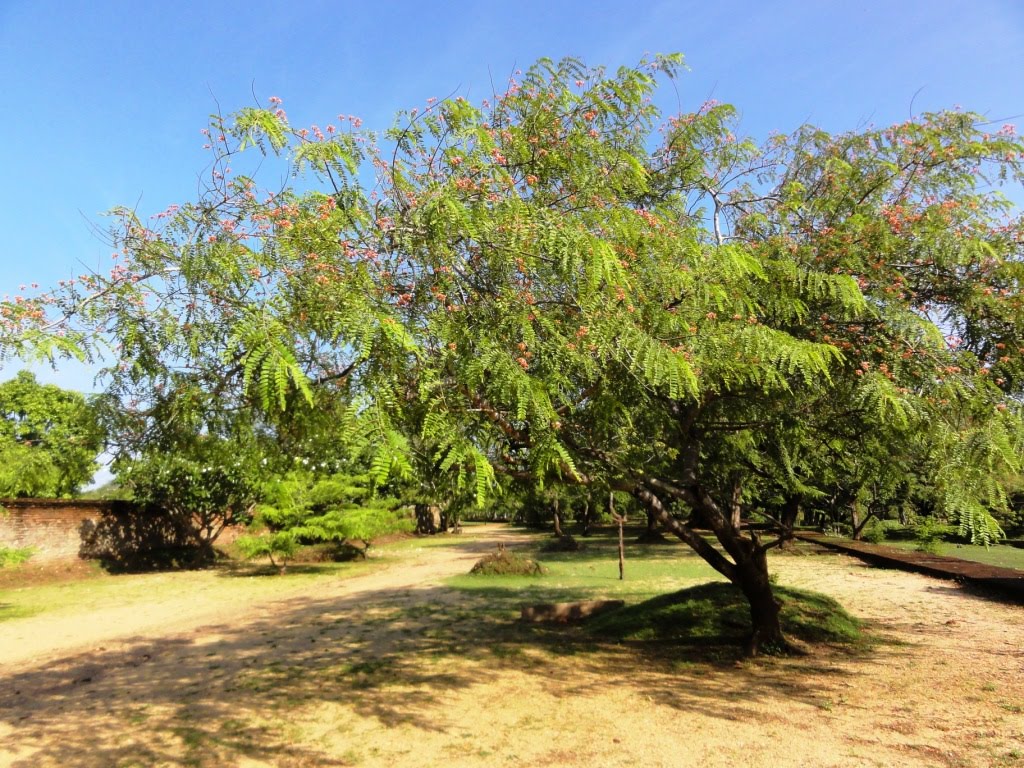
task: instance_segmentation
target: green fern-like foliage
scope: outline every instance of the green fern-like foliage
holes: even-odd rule
[[[305,473],[295,473],[267,482],[263,494],[264,502],[257,507],[254,526],[258,532],[239,539],[238,547],[246,558],[270,557],[271,562],[285,564],[294,556],[302,544],[358,542],[365,551],[374,539],[384,535],[411,531],[413,527],[412,517],[401,508],[398,500],[374,492],[373,475],[371,471],[342,473],[318,477]]]

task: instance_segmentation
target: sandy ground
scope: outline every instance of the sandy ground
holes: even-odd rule
[[[887,766],[1024,766],[1024,608],[989,600],[949,583],[911,574],[870,568],[843,556],[779,556],[772,563],[782,583],[828,593],[871,624],[881,643],[858,656],[825,648],[801,658],[697,663],[684,652],[651,656],[633,647],[533,646],[505,618],[481,627],[479,598],[445,589],[439,580],[462,572],[499,538],[514,545],[516,534],[491,526],[456,547],[410,550],[411,564],[345,580],[328,580],[257,606],[206,604],[202,595],[119,611],[9,620],[0,625],[0,766],[730,766]]]

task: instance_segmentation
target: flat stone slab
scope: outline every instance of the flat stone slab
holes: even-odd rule
[[[521,607],[521,620],[528,623],[568,623],[583,620],[593,615],[624,606],[624,600],[592,600],[588,601],[540,604]]]

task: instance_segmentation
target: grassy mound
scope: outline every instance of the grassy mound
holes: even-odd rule
[[[538,576],[545,574],[545,569],[537,562],[521,554],[508,551],[502,546],[496,551],[485,556],[475,563],[469,573],[476,575],[509,576]]]
[[[742,593],[730,583],[714,582],[664,595],[602,615],[588,623],[588,631],[596,635],[618,640],[671,642],[687,644],[743,643],[751,632],[748,604]],[[860,622],[845,611],[836,601],[822,594],[775,586],[774,593],[782,603],[781,619],[784,632],[791,638],[808,643],[858,644],[865,642]]]

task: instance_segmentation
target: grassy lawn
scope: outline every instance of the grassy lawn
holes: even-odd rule
[[[515,618],[524,604],[600,599],[623,599],[628,606],[645,606],[655,598],[663,599],[648,606],[657,615],[647,616],[646,607],[630,621],[662,625],[667,620],[658,612],[678,613],[671,600],[664,604],[664,596],[711,582],[724,583],[724,579],[681,543],[640,544],[635,541],[636,531],[627,531],[624,580],[619,578],[616,532],[604,529],[580,541],[580,552],[543,551],[553,538],[539,533],[525,554],[543,563],[545,576],[479,576],[466,574],[449,578],[446,584],[468,598],[458,613],[464,629],[466,621],[503,622]],[[373,547],[367,561],[291,563],[283,576],[268,566],[228,561],[207,570],[111,575],[96,567],[82,570],[82,578],[0,588],[0,622],[43,614],[55,617],[118,608],[187,601],[191,595],[200,595],[208,603],[256,603],[315,588],[321,580],[353,577],[401,561],[415,561],[418,552],[460,545],[472,537],[467,534],[401,538]],[[698,612],[720,613],[742,624],[746,608],[742,601],[725,611],[733,596],[709,592],[698,599],[717,603],[690,607]],[[704,626],[693,630],[705,640],[723,628]]]
[[[532,628],[535,642],[551,641],[568,654],[575,643],[585,648],[593,642],[622,640],[710,647],[717,659],[736,651],[749,633],[749,608],[741,593],[688,548],[679,543],[647,545],[627,541],[624,580],[618,578],[617,538],[607,532],[583,540],[582,552],[546,552],[537,547],[530,553],[548,571],[542,576],[494,576],[462,575],[449,579],[446,584],[470,595],[485,596],[491,615],[511,618],[523,605],[597,599],[622,599],[627,606],[589,621],[581,634],[560,629]],[[865,645],[858,622],[827,596],[779,587],[775,591],[784,604],[782,619],[786,632],[803,641]]]
[[[624,599],[628,602],[674,591],[685,586],[723,578],[683,544],[645,545],[627,541],[625,559],[625,580],[619,580],[617,540],[613,534],[602,532],[585,539],[578,539],[584,548],[577,552],[541,552],[537,547],[530,554],[549,571],[544,577],[487,576],[482,577],[467,575],[455,577],[447,582],[460,590],[498,592],[512,599],[539,602],[563,601],[599,597]],[[551,540],[540,539],[541,545]]]
[[[466,540],[458,534],[399,538],[371,547],[367,561],[291,563],[283,576],[268,565],[230,559],[212,568],[199,570],[172,570],[154,573],[109,574],[96,563],[76,562],[62,574],[63,565],[41,566],[30,559],[27,563],[4,567],[0,584],[0,621],[44,614],[60,615],[103,609],[112,606],[129,606],[177,599],[200,593],[206,598],[224,601],[228,604],[266,600],[313,585],[320,580],[359,575],[415,556],[415,552],[452,546]]]

